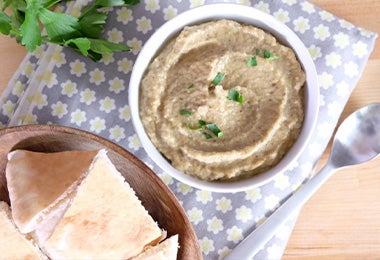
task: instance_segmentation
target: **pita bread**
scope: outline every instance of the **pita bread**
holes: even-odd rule
[[[73,191],[72,193],[68,194],[64,199],[60,200],[60,202],[49,208],[49,212],[46,214],[44,216],[33,231],[29,233],[36,242],[41,245],[45,243],[45,242],[50,236],[54,229],[61,219],[69,204],[74,193]]]
[[[49,215],[51,209],[63,201],[78,184],[85,174],[97,152],[98,151],[77,151],[50,153],[41,153],[22,150],[15,150],[8,155],[8,163],[6,169],[6,177],[12,209],[13,220],[22,233],[28,233],[36,229],[41,221]]]
[[[178,247],[178,235],[174,235],[155,246],[147,248],[145,251],[137,256],[132,258],[132,260],[175,260],[177,259]]]
[[[42,247],[51,259],[127,259],[140,253],[146,246],[157,244],[162,238],[161,230],[139,201],[134,192],[108,158],[105,151],[101,150],[95,158],[86,177],[78,187],[77,191],[64,215],[49,238]]]
[[[1,259],[16,259],[35,260],[48,259],[34,244],[18,231],[14,223],[11,218],[11,212],[9,207],[7,203],[0,201],[0,245]]]

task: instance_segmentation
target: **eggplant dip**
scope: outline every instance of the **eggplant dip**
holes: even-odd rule
[[[185,173],[203,180],[228,180],[249,177],[264,171],[276,165],[290,149],[300,133],[304,116],[304,100],[303,87],[305,83],[305,74],[291,49],[281,44],[270,34],[256,27],[229,20],[218,20],[184,28],[178,35],[167,43],[148,67],[140,86],[139,107],[140,116],[146,131],[153,144],[171,163],[175,168]]]

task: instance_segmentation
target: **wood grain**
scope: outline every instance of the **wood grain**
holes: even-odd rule
[[[380,259],[380,157],[375,160],[364,165],[346,169],[336,173],[314,196],[304,207],[300,214],[282,259]],[[346,20],[366,29],[380,33],[380,0],[309,0],[318,6]],[[380,38],[378,38],[373,52],[361,78],[348,102],[342,115],[343,119],[357,109],[371,102],[380,102]],[[26,53],[24,48],[15,44],[14,41],[0,35],[0,94]],[[329,147],[325,152],[321,161],[321,165],[325,163],[329,152]]]
[[[339,171],[317,192],[303,208],[297,221],[282,259],[380,259],[380,199],[380,157],[368,163]],[[380,33],[380,1],[374,0],[338,0],[334,1],[326,0],[310,0],[322,8],[363,28]],[[380,102],[380,40],[378,37],[374,50],[362,75],[344,110],[339,123],[352,112],[368,103]],[[321,159],[320,165],[324,164],[327,160],[331,145],[331,143]]]

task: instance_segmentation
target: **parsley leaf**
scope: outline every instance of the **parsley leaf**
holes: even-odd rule
[[[223,132],[219,129],[217,125],[212,123],[209,123],[208,125],[207,123],[205,127],[210,130],[210,131],[214,133],[214,135],[218,137],[219,138],[223,137]]]
[[[224,76],[224,74],[220,72],[219,71],[213,80],[212,79],[211,86],[216,86],[223,80]]]
[[[80,30],[84,35],[90,38],[98,38],[101,34],[103,30],[103,26],[105,25],[107,16],[105,13],[92,13],[94,14],[89,14],[80,18],[79,20],[79,24]]]
[[[65,42],[65,45],[77,50],[85,56],[88,56],[88,52],[91,48],[91,43],[89,39],[87,38],[74,38],[76,39],[71,39]]]
[[[128,46],[120,44],[109,42],[105,40],[101,39],[95,39],[83,37],[78,37],[80,38],[70,39],[63,44],[70,47],[84,55],[89,56],[92,60],[96,61],[100,60],[103,54],[109,54],[116,51],[128,51],[132,49]]]
[[[269,61],[272,61],[278,59],[278,57],[274,55],[271,55],[270,51],[268,50],[264,50],[264,58]]]
[[[11,4],[11,0],[3,0],[2,2],[2,6],[1,10],[3,11]]]
[[[12,26],[11,30],[9,33],[10,37],[15,37],[17,42],[21,43],[22,38],[20,30],[20,28],[25,19],[26,3],[24,0],[8,0],[3,2],[2,10],[4,11],[8,6],[10,9],[10,14],[9,16],[11,20],[11,26]]]
[[[27,49],[31,52],[35,50],[37,46],[41,45],[42,41],[42,37],[37,17],[43,5],[37,0],[29,0],[27,4],[25,12],[25,19],[20,28],[20,32],[22,37],[21,43],[26,46]]]
[[[12,28],[11,21],[10,17],[6,14],[4,12],[0,11],[0,31],[2,34],[9,35],[10,32]]]
[[[254,57],[251,57],[248,59],[246,64],[248,65],[246,66],[257,66],[258,64],[256,56],[252,56]]]
[[[44,1],[43,6],[46,8],[52,7],[54,5],[60,2],[62,0],[46,0],[48,1]]]
[[[199,126],[203,127],[204,126],[207,124],[204,120],[200,120],[198,121],[199,125]]]
[[[271,61],[279,59],[278,58],[278,56],[270,56],[270,57],[265,60]]]
[[[234,89],[230,89],[227,97],[230,100],[235,101],[241,104],[243,103],[243,98],[242,94],[238,92],[238,91]]]
[[[268,50],[264,50],[264,58],[266,58],[266,59],[270,57],[271,55],[270,51]]]
[[[135,5],[139,3],[139,0],[96,0],[92,5],[84,9],[80,18],[87,15],[89,13],[94,12],[94,10],[105,7],[111,7],[122,6]]]
[[[52,41],[63,41],[72,38],[78,37],[82,34],[78,31],[79,27],[78,19],[72,16],[62,13],[56,13],[45,8],[42,8],[39,13],[39,17],[41,22],[44,26],[46,30],[47,34]]]
[[[181,109],[180,111],[180,115],[192,115],[192,112],[188,110],[184,109]]]
[[[211,139],[212,137],[209,133],[205,132],[203,132],[203,136],[204,135],[206,139]]]
[[[113,52],[120,51],[130,51],[132,48],[128,46],[116,43],[110,42],[106,40],[102,39],[89,39],[91,43],[91,50],[92,50],[97,53],[104,54],[109,54]]]
[[[224,134],[223,133],[218,127],[216,124],[212,123],[207,123],[206,121],[202,120],[198,120],[198,126],[196,127],[190,127],[188,124],[188,128],[192,130],[200,131],[201,130],[205,130],[202,132],[206,139],[211,139],[213,136],[209,133],[206,131],[210,131],[218,138],[222,138]]]

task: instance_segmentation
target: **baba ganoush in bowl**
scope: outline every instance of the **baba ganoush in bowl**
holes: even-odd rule
[[[178,15],[159,28],[144,45],[134,65],[129,86],[129,102],[132,120],[143,147],[155,163],[174,178],[194,187],[219,192],[235,192],[249,189],[267,182],[277,174],[286,170],[291,163],[299,157],[309,140],[316,123],[319,104],[319,91],[315,66],[306,47],[291,29],[271,16],[251,7],[233,4],[212,4],[195,8]]]

